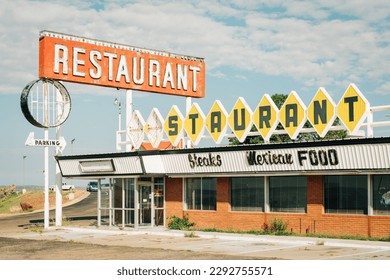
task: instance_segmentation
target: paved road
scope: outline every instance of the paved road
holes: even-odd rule
[[[81,226],[86,225],[91,225],[96,223],[97,217],[97,193],[91,192],[89,196],[81,201],[77,203],[63,208],[63,218],[69,221],[64,221],[64,223],[73,223]],[[19,215],[14,215],[10,216],[0,217],[0,232],[20,232],[24,229],[28,229],[36,227],[42,227],[43,223],[44,213],[41,211],[37,212]],[[55,210],[50,210],[50,220],[54,222],[55,216]]]

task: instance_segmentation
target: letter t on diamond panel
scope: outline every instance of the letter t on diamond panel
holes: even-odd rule
[[[193,103],[195,104],[192,104],[191,108],[186,117],[184,121],[184,129],[194,145],[198,145],[199,142],[203,135],[204,129],[205,116],[204,114],[197,103]]]
[[[370,104],[364,96],[360,91],[355,84],[351,83],[342,97],[337,106],[337,113],[339,118],[348,130],[351,135],[357,133],[367,116],[370,109]]]

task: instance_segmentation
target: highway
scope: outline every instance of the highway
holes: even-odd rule
[[[96,223],[97,219],[97,192],[91,192],[89,196],[83,200],[77,203],[63,208],[63,215],[64,223],[77,223],[77,225],[90,225]],[[23,229],[27,229],[37,227],[43,227],[44,211],[40,211],[26,214],[16,215],[0,217],[0,232],[8,232],[23,231]],[[54,225],[55,214],[55,210],[51,210],[49,215],[50,219]]]

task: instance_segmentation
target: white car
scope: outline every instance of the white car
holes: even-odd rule
[[[75,186],[70,184],[69,185],[65,183],[63,183],[62,187],[62,191],[71,191],[75,189]],[[55,191],[56,189],[56,185],[51,185],[49,188],[50,191]]]

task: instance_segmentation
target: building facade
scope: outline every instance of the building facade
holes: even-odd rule
[[[236,146],[188,149],[145,151],[105,154],[60,156],[56,158],[64,178],[73,179],[99,180],[98,201],[98,224],[123,227],[156,226],[166,226],[169,218],[173,216],[183,217],[188,214],[190,220],[196,223],[196,228],[203,229],[242,230],[260,230],[277,218],[282,218],[288,225],[287,230],[299,234],[312,233],[338,235],[352,235],[372,237],[384,237],[390,235],[390,138],[370,138],[362,139]],[[108,180],[108,187],[103,187],[102,180]]]

